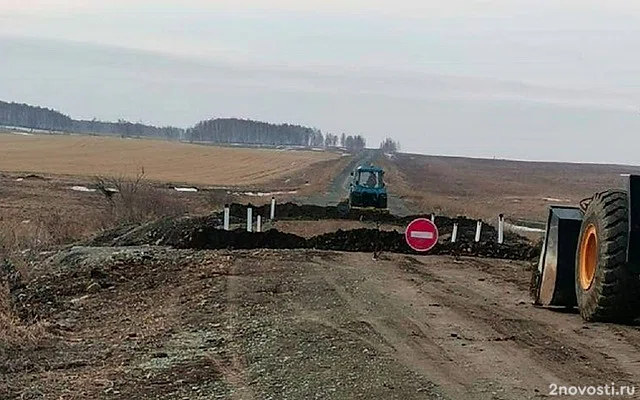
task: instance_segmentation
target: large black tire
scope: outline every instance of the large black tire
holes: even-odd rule
[[[378,202],[377,207],[381,209],[386,209],[388,205],[387,202],[387,198],[383,197],[379,196],[381,197],[378,197]]]
[[[628,233],[628,201],[626,191],[610,190],[595,195],[585,211],[576,253],[575,274],[575,285],[578,305],[582,318],[587,321],[599,322],[628,323],[640,315],[640,278],[626,262],[626,252]]]
[[[346,200],[339,202],[336,208],[337,212],[340,217],[344,218],[348,217],[350,210],[350,204],[349,200]]]

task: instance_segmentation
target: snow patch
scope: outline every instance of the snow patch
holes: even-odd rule
[[[17,126],[5,125],[1,125],[0,128],[5,129],[10,131],[14,134],[27,136],[31,136],[35,133],[44,133],[48,134],[55,131],[51,130],[47,130],[34,128],[28,128]]]
[[[523,226],[510,224],[505,222],[505,228],[511,229],[511,230],[523,232],[540,233],[544,233],[546,229],[534,228]]]
[[[284,192],[286,191],[272,192],[235,192],[232,194],[237,195],[241,195],[253,197],[263,197],[279,195],[290,194],[295,194],[298,192],[294,190],[295,191],[290,191]]]
[[[571,200],[569,199],[563,199],[550,197],[546,197],[542,199],[549,202],[571,202]]]
[[[96,192],[96,189],[91,189],[84,186],[74,186],[70,188],[71,190],[81,192]]]

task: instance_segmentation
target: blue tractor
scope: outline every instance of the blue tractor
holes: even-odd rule
[[[388,211],[387,200],[387,192],[386,185],[384,181],[384,169],[371,165],[367,166],[358,166],[355,171],[351,173],[352,181],[350,185],[349,204],[349,209],[369,209],[383,211]]]

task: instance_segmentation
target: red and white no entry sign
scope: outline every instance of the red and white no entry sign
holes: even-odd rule
[[[430,250],[437,244],[439,235],[437,227],[431,220],[424,218],[418,218],[411,222],[407,227],[405,233],[405,238],[408,245],[416,251],[425,252]]]

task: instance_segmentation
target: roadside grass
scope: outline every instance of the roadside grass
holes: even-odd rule
[[[113,178],[95,177],[96,188],[104,195],[105,203],[105,209],[101,219],[103,228],[110,228],[114,226],[125,224],[137,224],[163,217],[184,215],[188,210],[187,206],[177,198],[169,195],[152,185],[145,177],[144,169],[134,178],[129,178],[122,176]]]
[[[0,357],[6,359],[6,353],[19,349],[31,349],[37,347],[51,336],[48,331],[48,324],[44,321],[40,321],[30,324],[25,323],[18,318],[13,311],[11,301],[11,296],[7,282],[0,284]]]
[[[12,293],[24,282],[28,281],[31,273],[30,262],[46,251],[57,247],[71,244],[103,229],[107,229],[126,224],[139,224],[155,219],[168,216],[175,216],[185,213],[187,208],[180,200],[153,186],[143,178],[145,174],[141,173],[135,178],[96,178],[97,186],[104,195],[103,207],[93,210],[88,219],[79,221],[71,214],[64,214],[53,211],[39,216],[38,220],[12,221],[0,220],[0,356],[17,349],[35,347],[50,336],[45,321],[30,323],[20,320],[13,310]]]

